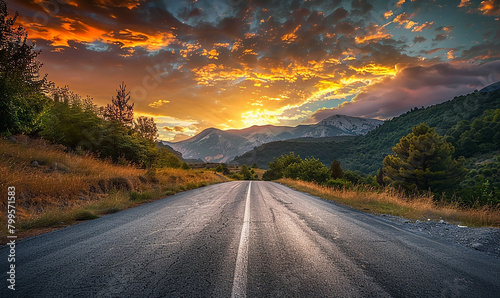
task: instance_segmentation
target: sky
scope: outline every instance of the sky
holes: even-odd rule
[[[134,104],[135,116],[154,117],[162,140],[179,141],[201,132],[204,128],[236,129],[257,125],[286,125],[311,124],[334,114],[381,119],[389,119],[416,107],[433,105],[473,91],[500,80],[500,0],[475,1],[471,0],[399,0],[389,1],[291,0],[193,0],[189,1],[165,0],[6,0],[10,13],[19,12],[18,23],[27,29],[29,40],[33,40],[41,53],[38,58],[44,65],[41,71],[48,74],[48,79],[83,96],[90,95],[99,106],[110,102],[120,84],[124,82]]]

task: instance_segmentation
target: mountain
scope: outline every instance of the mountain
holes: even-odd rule
[[[481,92],[489,92],[494,91],[498,89],[500,89],[500,81],[489,85],[485,87],[478,91]]]
[[[471,123],[476,119],[480,118],[486,110],[500,109],[500,89],[489,92],[475,92],[468,95],[458,97],[440,104],[421,109],[415,108],[404,114],[387,121],[365,135],[342,139],[334,138],[324,140],[320,139],[286,140],[264,144],[234,159],[234,163],[247,165],[255,163],[261,168],[267,168],[267,164],[275,158],[292,151],[304,158],[310,156],[320,159],[324,164],[329,165],[333,159],[338,159],[344,169],[355,170],[365,173],[375,173],[382,165],[382,161],[385,156],[392,153],[392,147],[404,136],[411,132],[412,128],[421,123],[425,123],[431,127],[435,127],[438,133],[445,136],[459,151],[463,145],[452,135],[458,135],[456,131],[464,124]],[[494,139],[495,133],[491,133],[490,139]]]
[[[262,126],[253,126],[248,128],[237,130],[236,129],[223,131],[215,128],[206,129],[192,138],[178,142],[162,142],[166,145],[181,153],[184,159],[201,159],[207,162],[229,162],[235,157],[263,144],[276,141],[298,138],[314,138],[340,136],[352,136],[365,134],[383,123],[383,121],[372,119],[366,119],[341,115],[333,115],[313,125],[300,125],[295,127],[266,125]]]

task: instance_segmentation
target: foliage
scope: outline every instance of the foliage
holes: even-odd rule
[[[105,108],[104,115],[106,119],[111,120],[115,120],[119,122],[124,125],[132,125],[133,121],[133,112],[134,104],[129,104],[130,96],[130,92],[126,92],[126,86],[123,81],[117,90],[116,89],[117,93],[116,97],[112,97],[112,103],[107,105]]]
[[[334,179],[338,179],[343,177],[344,175],[344,173],[340,165],[340,163],[338,160],[334,159],[331,164],[330,167],[330,176]]]
[[[449,130],[447,140],[450,142],[454,143],[457,148],[456,156],[462,155],[466,157],[470,157],[478,153],[484,153],[494,151],[500,149],[500,108],[493,110],[486,110],[480,117],[475,119],[471,122],[463,119]]]
[[[135,128],[141,137],[154,141],[156,141],[158,137],[159,136],[157,127],[153,117],[149,117],[142,116],[138,117],[135,123]]]
[[[6,135],[22,133],[32,133],[37,132],[40,123],[39,118],[44,108],[48,101],[43,94],[43,87],[46,83],[46,79],[39,76],[39,71],[42,65],[36,58],[40,52],[34,50],[36,44],[27,44],[27,31],[21,26],[14,27],[17,17],[17,12],[14,17],[9,17],[6,3],[2,0],[0,4],[0,118],[0,135]]]
[[[68,103],[55,101],[48,105],[41,119],[41,136],[48,140],[64,145],[74,150],[78,148],[88,151],[94,152],[98,151],[96,147],[102,134],[102,128],[104,121],[95,114],[92,106],[78,101],[74,101]]]
[[[188,170],[192,168],[184,161],[183,163],[182,161],[181,169],[186,170]]]
[[[329,177],[328,168],[322,163],[317,159],[311,157],[299,162],[295,162],[289,165],[284,169],[283,176],[287,178],[298,179],[305,181],[313,181],[317,183],[323,183],[327,181]]]
[[[169,150],[165,148],[158,148],[157,151],[155,159],[154,166],[156,168],[181,168],[183,164],[181,160]]]
[[[283,177],[283,171],[290,165],[294,163],[299,163],[303,161],[297,154],[297,157],[293,151],[287,154],[283,154],[280,158],[274,158],[274,161],[269,163],[269,170],[263,174],[263,180],[274,180],[279,179]]]
[[[385,175],[389,178],[392,185],[411,192],[418,190],[426,191],[430,190],[436,193],[451,190],[459,183],[465,174],[465,170],[463,166],[463,159],[459,160],[452,159],[454,148],[452,144],[445,141],[443,137],[437,134],[436,130],[423,123],[413,128],[413,132],[400,139],[400,141],[393,149],[395,155],[388,155],[383,161],[383,170]]]
[[[252,180],[252,174],[246,165],[242,165],[239,173],[242,175],[244,180]]]

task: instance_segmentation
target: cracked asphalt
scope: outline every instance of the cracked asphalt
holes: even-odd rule
[[[357,211],[302,193],[273,182],[253,181],[250,193],[250,214],[246,274],[246,297],[500,297],[500,259],[438,238],[402,229],[396,224],[382,218]],[[238,181],[214,185],[181,193],[164,199],[63,229],[19,241],[16,248],[16,292],[7,289],[8,247],[0,248],[0,269],[4,272],[1,280],[0,297],[231,297],[249,181]]]

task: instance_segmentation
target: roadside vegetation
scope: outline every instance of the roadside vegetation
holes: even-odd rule
[[[64,227],[77,221],[91,219],[139,205],[140,204],[188,190],[224,181],[225,180],[209,171],[175,168],[142,169],[132,165],[121,165],[109,160],[101,160],[90,155],[66,154],[64,146],[51,144],[45,140],[31,139],[25,136],[12,136],[7,140],[0,140],[0,187],[3,191],[8,186],[16,186],[16,227],[20,236],[32,234],[50,228]],[[2,227],[7,227],[5,213],[3,211],[0,218]],[[6,229],[2,228],[1,232],[5,237]]]
[[[413,128],[412,132],[402,138],[393,148],[394,154],[387,155],[384,159],[380,170],[373,176],[342,169],[339,161],[333,160],[329,169],[317,159],[311,157],[304,159],[292,152],[285,154],[269,163],[269,169],[263,175],[264,180],[276,180],[300,190],[365,211],[395,215],[417,220],[442,220],[474,226],[491,226],[500,227],[500,200],[498,187],[487,184],[474,196],[475,200],[471,202],[471,196],[461,197],[464,191],[460,184],[471,174],[465,167],[465,160],[463,156],[454,158],[455,147],[426,124],[421,124]]]
[[[500,212],[497,208],[489,206],[465,207],[455,203],[444,203],[435,201],[433,194],[417,194],[409,195],[404,192],[398,191],[390,187],[381,188],[365,185],[359,185],[355,187],[332,187],[319,184],[315,182],[309,182],[295,179],[283,178],[276,181],[295,189],[324,199],[331,200],[358,210],[374,214],[385,214],[402,217],[414,221],[418,220],[423,221],[442,221],[473,227],[495,227],[500,228]]]

